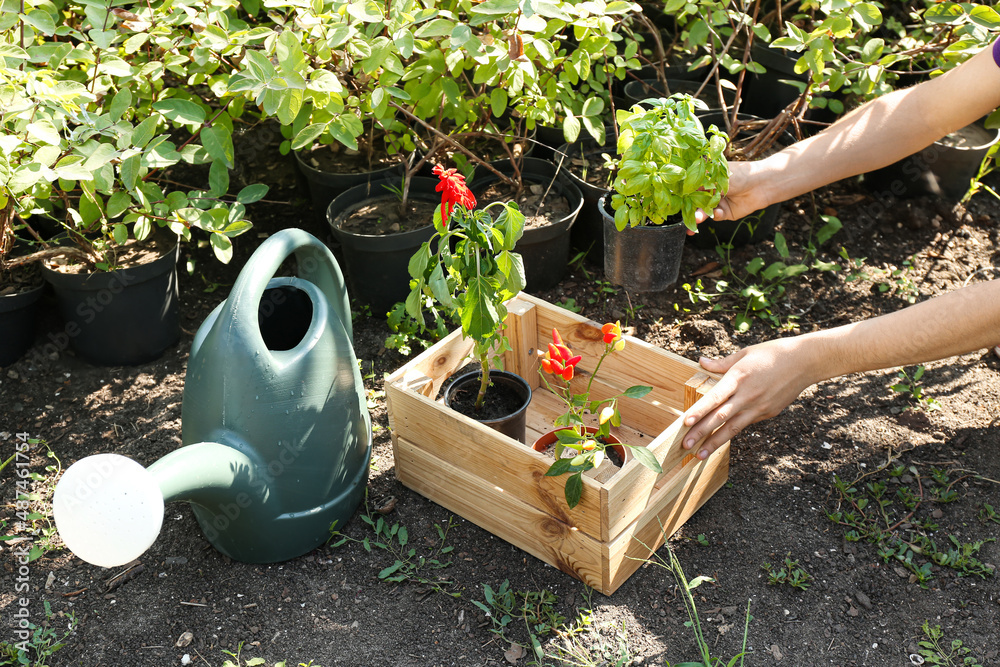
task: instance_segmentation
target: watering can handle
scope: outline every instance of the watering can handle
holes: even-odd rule
[[[292,254],[296,255],[298,277],[317,286],[325,296],[330,306],[339,317],[350,340],[353,341],[352,320],[347,291],[341,270],[329,249],[316,237],[300,229],[284,229],[268,238],[253,254],[239,275],[227,302],[230,317],[247,307],[255,314],[260,300],[270,280],[284,261]]]

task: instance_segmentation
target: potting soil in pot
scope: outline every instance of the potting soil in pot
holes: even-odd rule
[[[515,200],[525,217],[525,229],[537,228],[554,224],[565,219],[572,211],[566,198],[558,193],[555,187],[548,189],[547,185],[537,184],[527,184]],[[514,200],[514,192],[512,187],[500,182],[494,182],[478,198],[479,208],[484,208],[488,203],[499,201],[505,202]]]
[[[338,218],[341,230],[355,234],[380,236],[410,231],[432,224],[434,210],[438,205],[433,202],[412,197],[408,199],[405,213],[400,213],[400,199],[394,195],[388,195],[367,200],[349,209]]]
[[[477,412],[475,408],[475,402],[478,394],[479,382],[477,377],[477,381],[468,388],[457,389],[451,396],[451,407],[458,412],[480,421],[488,421],[502,419],[519,411],[525,403],[524,398],[515,390],[497,383],[492,383],[488,388],[483,405]]]

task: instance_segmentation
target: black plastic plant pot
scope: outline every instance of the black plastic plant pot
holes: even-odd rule
[[[610,197],[606,196],[600,200],[599,207],[603,219],[605,244],[604,265],[605,279],[630,291],[646,293],[663,292],[677,281],[686,237],[686,228],[682,223],[631,227],[618,231],[614,222],[614,214],[610,207]]]
[[[583,194],[565,175],[560,173],[552,162],[535,158],[523,158],[521,166],[522,179],[527,184],[553,185],[549,196],[557,195],[565,197],[569,204],[570,213],[553,224],[526,229],[514,250],[523,257],[526,277],[526,289],[537,291],[552,288],[562,280],[567,268],[571,238],[571,230],[583,205]],[[491,185],[499,180],[498,176],[485,170],[478,170],[484,174],[468,185],[482,207],[489,203],[482,201],[481,195]],[[490,163],[503,175],[512,175],[514,171],[509,159]]]
[[[343,264],[352,297],[361,303],[369,305],[375,315],[382,316],[392,308],[395,303],[405,300],[410,291],[408,266],[409,260],[425,241],[429,241],[435,232],[429,217],[426,226],[400,233],[383,235],[359,234],[341,228],[352,212],[375,197],[394,196],[382,185],[400,185],[393,181],[375,181],[355,186],[338,196],[327,206],[326,217],[335,241],[340,247]],[[435,202],[440,201],[440,195],[433,190],[439,179],[415,177],[410,181],[409,198]]]
[[[474,410],[456,407],[462,404],[474,403],[480,387],[481,371],[476,370],[458,377],[445,389],[444,396],[445,405],[489,427],[526,445],[526,415],[532,396],[531,388],[523,378],[511,372],[493,369],[489,371],[490,385],[485,395],[484,410],[493,402],[503,401],[510,406],[509,413],[501,416],[482,419],[477,416]]]
[[[800,87],[790,82],[797,82],[804,85],[808,82],[805,74],[796,73],[794,68],[797,58],[791,56],[784,50],[754,43],[751,50],[752,59],[767,70],[761,74],[750,74],[746,81],[741,109],[747,113],[766,118],[772,118],[776,116],[799,96],[801,92]]]
[[[553,160],[571,182],[579,188],[583,198],[583,203],[579,214],[571,230],[571,241],[574,247],[587,251],[587,256],[599,265],[603,264],[604,250],[604,235],[603,218],[598,207],[599,200],[609,192],[609,188],[597,186],[583,179],[570,162],[574,157],[582,154],[589,159],[599,159],[600,153],[613,153],[616,148],[612,145],[599,146],[589,137],[582,137],[573,144],[563,144],[556,149]],[[609,133],[608,142],[614,141]]]
[[[639,103],[643,100],[650,98],[668,97],[668,90],[670,95],[683,93],[694,96],[701,87],[701,82],[681,79],[668,79],[665,87],[662,82],[655,79],[644,79],[630,82],[624,87],[624,98],[629,107]],[[698,98],[707,104],[710,109],[720,109],[717,90],[712,83],[704,87]],[[736,91],[729,88],[723,88],[723,96],[728,107],[732,107],[736,99]]]
[[[929,194],[940,195],[953,202],[962,198],[968,190],[986,153],[1000,138],[1000,130],[987,130],[982,124],[977,122],[951,134],[914,155],[875,171],[865,174],[864,182],[868,188],[879,194],[879,199],[892,195],[898,197],[911,197]]]
[[[295,151],[295,157],[300,171],[306,179],[315,211],[322,214],[336,197],[354,187],[376,181],[393,180],[397,186],[403,175],[404,167],[404,160],[394,165],[373,171],[352,173],[340,173],[328,172],[309,164],[308,157]]]
[[[32,344],[35,338],[38,303],[44,291],[44,284],[21,292],[0,297],[0,367],[9,365],[21,357]]]
[[[116,271],[72,274],[55,271],[43,265],[41,269],[45,280],[52,285],[65,327],[51,341],[58,347],[71,346],[80,356],[93,363],[103,365],[136,365],[156,359],[179,339],[179,296],[176,266],[179,256],[179,244],[152,262]]]

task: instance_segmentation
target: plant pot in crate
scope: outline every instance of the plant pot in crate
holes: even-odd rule
[[[474,419],[487,426],[522,443],[526,442],[526,412],[531,400],[532,393],[530,385],[522,378],[511,372],[490,369],[490,384],[484,399],[483,411],[490,410],[492,416],[477,415],[474,407],[474,403],[479,390],[482,373],[478,370],[462,375],[451,382],[444,391],[444,402],[448,407]]]
[[[728,443],[701,461],[680,446],[686,432],[679,415],[715,382],[695,363],[628,336],[625,349],[604,361],[600,379],[594,381],[590,394],[595,400],[611,398],[633,384],[653,385],[651,393],[641,399],[619,398],[622,426],[611,431],[632,446],[646,446],[664,471],[658,475],[634,459],[606,482],[584,477],[580,503],[570,510],[565,499],[565,479],[545,476],[553,459],[446,407],[436,399],[443,383],[467,362],[473,345],[457,330],[389,376],[385,383],[397,478],[408,487],[609,596],[672,534],[725,483],[728,473]],[[558,327],[567,345],[583,356],[573,382],[583,389],[604,346],[601,325],[523,293],[509,302],[506,330],[512,349],[504,353],[504,366],[532,383],[533,392],[526,419],[528,440],[542,436],[566,405],[539,382],[537,351]]]
[[[179,297],[176,266],[179,255],[179,245],[174,240],[172,247],[152,262],[107,272],[70,273],[57,270],[43,264],[41,268],[45,280],[52,285],[60,312],[65,323],[64,334],[68,342],[84,359],[100,365],[135,365],[154,360],[179,339]]]
[[[578,188],[549,161],[525,157],[521,162],[521,175],[525,186],[521,197],[539,197],[530,192],[531,185],[542,188],[542,200],[551,210],[553,198],[562,198],[565,204],[555,221],[535,226],[527,226],[522,237],[516,245],[515,252],[521,254],[524,262],[527,290],[544,290],[555,286],[562,278],[567,268],[572,227],[583,205],[583,197]],[[502,185],[499,178],[494,174],[487,172],[470,183],[469,187],[476,197],[480,207],[487,205],[490,201],[505,199],[502,195],[493,199],[484,196],[493,185]],[[491,164],[505,175],[513,175],[515,170],[508,159]],[[521,211],[529,218],[535,213],[522,206]]]
[[[610,197],[606,195],[599,202],[598,209],[602,216],[604,229],[604,265],[605,279],[628,290],[638,292],[661,292],[677,281],[685,242],[687,229],[678,216],[675,224],[628,227],[621,231],[617,231],[610,205]]]
[[[382,316],[396,303],[405,299],[409,291],[408,263],[413,254],[433,235],[432,217],[434,208],[440,201],[440,195],[433,190],[439,181],[435,178],[413,177],[409,192],[411,216],[418,224],[406,231],[392,232],[393,224],[402,229],[408,225],[406,220],[391,222],[389,217],[373,218],[371,226],[352,226],[351,217],[379,214],[374,206],[385,206],[390,215],[394,215],[391,207],[400,201],[396,195],[385,189],[384,185],[399,186],[396,181],[377,181],[355,186],[336,197],[327,207],[326,216],[334,239],[340,247],[344,270],[348,279],[351,295],[360,302],[369,305],[375,315]]]
[[[927,194],[937,194],[954,201],[962,198],[968,190],[986,153],[1000,138],[1000,130],[995,129],[987,130],[979,121],[948,135],[914,155],[864,175],[864,181],[867,187],[876,192],[902,197],[912,197]]]
[[[21,357],[32,344],[35,338],[38,303],[46,286],[42,283],[0,296],[0,367],[9,365]]]
[[[603,441],[607,447],[607,451],[613,452],[614,460],[609,454],[605,457],[600,466],[587,471],[583,474],[594,479],[599,482],[606,482],[632,459],[632,455],[629,449],[621,444],[620,440],[615,435],[607,435]],[[531,446],[534,450],[554,458],[554,448],[558,438],[557,433],[567,427],[561,427],[549,431],[537,438]],[[567,458],[575,456],[580,453],[571,448],[565,448],[560,458]],[[585,427],[586,432],[591,435],[599,430],[595,427]]]

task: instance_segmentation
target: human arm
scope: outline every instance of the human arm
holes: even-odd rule
[[[748,425],[774,416],[790,404],[806,388],[820,381],[850,373],[928,362],[1000,344],[1000,279],[961,289],[887,315],[827,330],[771,341],[748,347],[721,360],[702,359],[701,364],[708,371],[726,375],[683,415],[683,424],[691,427],[683,441],[683,447],[689,449],[708,434],[697,455],[704,458]]]
[[[1000,106],[1000,68],[994,60],[992,49],[987,48],[963,64],[938,77],[910,88],[895,91],[863,105],[821,132],[760,161],[730,163],[731,177],[729,191],[710,216],[718,220],[737,219],[773,203],[787,200],[838,180],[886,166],[922,149],[944,136],[969,124]]]

